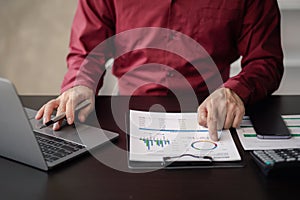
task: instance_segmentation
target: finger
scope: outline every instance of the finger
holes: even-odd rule
[[[85,122],[85,121],[87,117],[94,109],[94,101],[90,101],[93,102],[88,106],[80,110],[79,115],[78,113],[78,118],[80,121],[81,122]]]
[[[73,90],[70,94],[70,102],[69,100],[66,109],[66,114],[67,120],[69,125],[73,124],[75,120],[75,110],[77,105],[82,102],[86,99],[86,95],[87,95],[85,90],[81,90],[86,88],[79,87]]]
[[[207,111],[206,104],[205,103],[201,104],[198,108],[198,123],[202,126],[208,127],[207,126]]]
[[[239,126],[242,120],[245,113],[244,109],[242,109],[240,108],[236,113],[232,126],[234,128],[240,127]]]
[[[235,118],[235,115],[231,112],[229,113],[227,113],[225,122],[224,127],[224,129],[229,129],[233,126],[233,122]]]
[[[66,109],[66,102],[67,100],[65,99],[61,99],[58,108],[57,106],[57,111],[56,116],[58,116],[64,113],[65,113]],[[53,129],[54,130],[56,131],[60,129],[62,124],[63,119],[59,121],[54,124]]]
[[[66,118],[69,125],[73,124],[74,122],[74,112],[76,103],[74,103],[74,99],[72,98],[67,102],[66,107]]]
[[[211,100],[207,107],[207,124],[209,132],[210,138],[214,141],[218,141],[217,130],[217,112],[216,108],[213,104],[213,100],[212,102]]]
[[[45,106],[43,116],[43,122],[44,124],[48,122],[49,120],[50,122],[51,116],[52,114],[55,109],[57,109],[57,108],[59,105],[59,101],[55,99],[56,100],[52,100],[48,102]]]
[[[229,105],[227,108],[226,118],[224,124],[224,129],[230,129],[228,128],[232,127],[233,121],[235,117],[234,108],[234,106],[233,105]]]
[[[53,125],[53,130],[56,131],[60,130],[62,124],[62,120],[61,120],[57,122]]]
[[[228,103],[226,91],[223,88],[218,91],[219,97],[216,101],[216,104],[214,109],[216,110],[217,128],[217,130],[222,130],[224,127],[226,122],[226,118],[228,113],[228,108],[227,108]],[[229,114],[228,116],[230,116]]]
[[[44,113],[45,105],[43,105],[38,111],[35,117],[36,120],[40,120],[42,117]]]

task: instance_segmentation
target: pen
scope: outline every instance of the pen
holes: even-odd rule
[[[66,117],[66,113],[65,112],[53,118],[49,121],[40,127],[40,129],[42,129],[51,125],[65,118]],[[82,109],[83,108],[89,105],[90,103],[90,101],[88,100],[86,100],[82,102],[76,106],[75,111],[75,112]]]

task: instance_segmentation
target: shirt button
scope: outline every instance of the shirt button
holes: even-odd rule
[[[167,75],[167,77],[174,77],[174,74],[172,72],[168,72]]]
[[[174,33],[170,33],[169,36],[169,40],[173,40],[175,38],[175,34]]]

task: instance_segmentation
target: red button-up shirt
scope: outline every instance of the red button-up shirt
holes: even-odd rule
[[[63,82],[61,92],[66,90],[76,85],[84,85],[91,88],[97,93],[102,84],[106,60],[114,56],[113,74],[119,79],[119,93],[126,95],[169,95],[170,91],[176,94],[192,91],[199,95],[207,94],[218,87],[223,86],[231,89],[241,97],[245,103],[252,103],[270,94],[278,88],[283,74],[283,56],[280,35],[280,12],[276,0],[138,0],[80,0],[72,27],[70,45],[70,52],[67,58],[68,70]],[[242,71],[236,76],[230,78],[230,64],[240,57],[242,55]],[[205,51],[198,48],[197,44],[201,46]]]

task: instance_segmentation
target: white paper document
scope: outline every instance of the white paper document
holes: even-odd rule
[[[237,133],[242,145],[245,150],[260,150],[277,149],[300,148],[300,115],[283,115],[282,117],[287,126],[291,133],[292,137],[293,138],[287,139],[282,139],[278,140],[276,139],[260,139],[256,137],[256,133],[250,120],[248,116],[245,116],[240,126],[240,128],[236,129]]]
[[[199,125],[197,118],[197,113],[171,113],[149,112],[130,110],[130,142],[129,149],[130,147],[129,160],[131,161],[154,162],[162,162],[164,157],[178,157],[184,155],[176,160],[181,161],[199,161],[199,159],[194,156],[209,156],[213,158],[213,161],[239,161],[241,159],[230,132],[226,130],[221,132],[220,140],[216,142],[210,140],[208,129]]]

